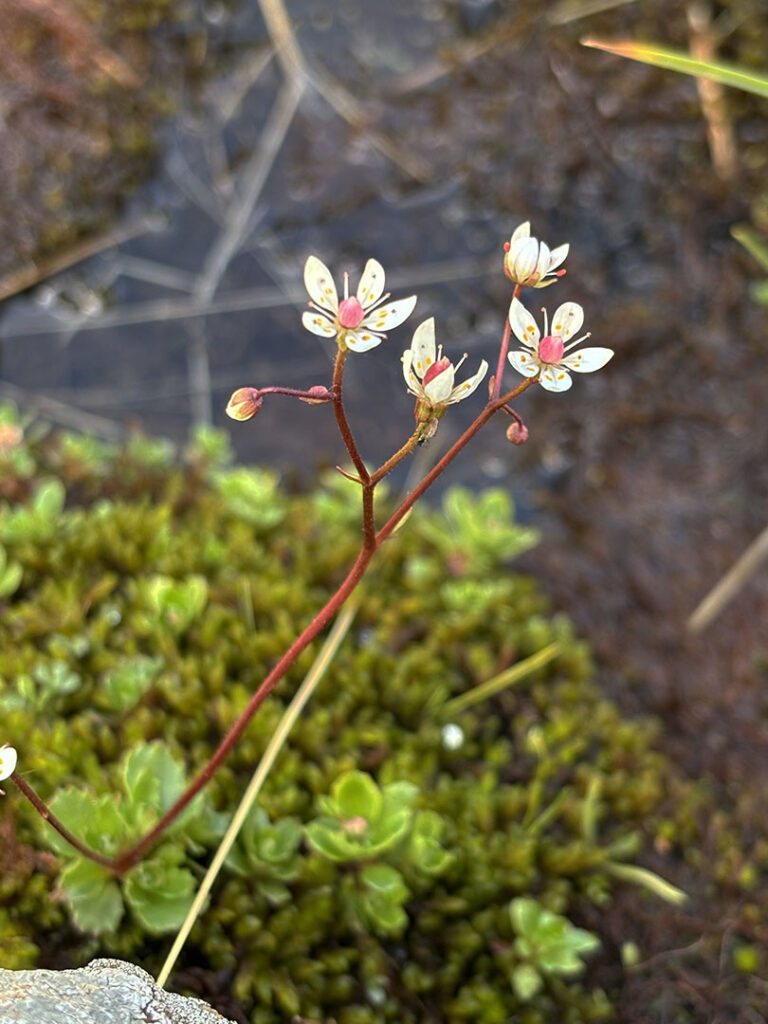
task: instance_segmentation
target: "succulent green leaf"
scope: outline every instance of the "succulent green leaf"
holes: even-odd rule
[[[122,661],[104,675],[101,686],[101,695],[104,705],[114,711],[125,712],[134,707],[146,693],[163,667],[163,658],[155,657],[137,656]]]
[[[67,829],[83,842],[107,856],[112,856],[118,852],[128,833],[125,821],[118,806],[112,797],[106,795],[98,798],[75,788],[68,788],[58,792],[50,802],[51,810]],[[50,846],[58,853],[67,858],[78,856],[71,846],[62,839],[55,831],[44,825],[44,835]]]
[[[125,789],[131,803],[140,808],[148,807],[161,812],[167,810],[183,792],[185,787],[185,772],[167,747],[161,741],[147,744],[142,744],[130,750],[124,761],[123,772]]]
[[[521,1001],[527,1002],[535,996],[540,990],[543,983],[541,977],[534,967],[527,964],[523,964],[516,967],[512,973],[512,984],[515,992]]]
[[[530,961],[537,971],[564,976],[576,974],[584,968],[580,957],[597,949],[600,943],[596,936],[586,930],[575,927],[566,917],[556,914],[542,907],[534,898],[520,897],[510,903],[510,916],[518,938],[514,947],[520,956]]]
[[[60,889],[71,906],[73,915],[79,928],[86,932],[103,933],[115,930],[123,915],[123,902],[118,885],[111,874],[107,870],[85,858],[78,857],[65,867],[60,876]]]
[[[183,856],[183,849],[165,845],[156,856],[138,865],[126,876],[124,884],[125,897],[132,910],[150,932],[159,933],[179,929],[194,899],[195,879],[190,871],[176,865]]]
[[[372,778],[365,773],[358,771],[351,771],[341,776],[334,784],[332,790],[332,798],[338,814],[342,819],[363,818],[369,823],[378,819],[383,807],[383,798],[380,790]]]

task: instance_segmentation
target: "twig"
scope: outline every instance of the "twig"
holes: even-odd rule
[[[693,633],[698,633],[708,627],[711,623],[744,586],[768,555],[768,525],[748,547],[734,564],[699,604],[687,621],[687,629]]]
[[[383,133],[371,127],[370,117],[363,107],[342,84],[317,65],[313,65],[307,72],[310,83],[335,112],[352,127],[361,130],[372,144],[376,148],[393,163],[415,180],[423,184],[429,183],[434,177],[433,169],[427,161],[402,147]]]
[[[96,330],[102,328],[207,316],[235,312],[303,305],[306,295],[302,284],[282,287],[241,289],[226,293],[205,302],[199,296],[167,298],[132,304],[89,317],[76,325],[78,331]],[[488,260],[471,259],[427,264],[410,269],[404,268],[387,275],[393,288],[406,284],[413,287],[480,277],[487,273],[490,265]],[[27,317],[12,325],[0,323],[0,337],[17,337],[53,333],[65,333],[73,329],[74,324],[47,317]]]
[[[109,441],[120,441],[125,437],[125,431],[120,423],[89,413],[65,403],[21,388],[7,381],[0,381],[0,394],[20,407],[38,411],[43,417],[66,427],[72,427],[85,433],[95,435]]]
[[[0,302],[41,282],[47,278],[71,266],[81,262],[107,249],[145,233],[152,225],[151,218],[143,218],[123,226],[77,242],[64,252],[49,258],[44,258],[34,263],[29,263],[10,272],[0,279]]]
[[[723,87],[719,82],[710,79],[697,77],[696,85],[707,130],[708,143],[714,169],[722,181],[732,181],[738,174],[738,153]],[[697,60],[708,63],[717,59],[716,36],[712,26],[711,10],[703,0],[695,0],[687,5],[687,19],[691,35],[690,40],[691,55]]]
[[[304,56],[298,43],[282,0],[259,0],[259,5],[278,58],[289,80],[296,80],[303,75],[305,68]]]

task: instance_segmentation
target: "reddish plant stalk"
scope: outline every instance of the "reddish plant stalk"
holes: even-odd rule
[[[186,790],[138,842],[112,859],[90,849],[79,841],[59,822],[33,790],[15,772],[11,778],[44,819],[81,855],[121,875],[137,864],[158,840],[170,825],[210,780],[240,739],[255,714],[302,652],[317,636],[338,611],[362,579],[375,552],[389,537],[411,508],[493,415],[535,383],[534,377],[526,379],[510,392],[489,401],[478,416],[404,500],[379,531],[375,531],[374,502],[375,486],[418,444],[418,432],[414,432],[404,446],[371,475],[365,467],[348,424],[343,406],[342,379],[346,351],[339,349],[334,369],[332,398],[338,426],[348,452],[359,474],[362,493],[363,545],[347,575],[335,593],[293,642],[265,678],[233,724],[208,762]],[[498,363],[502,368],[509,339],[508,319]],[[277,392],[287,393],[289,388]]]
[[[58,819],[41,799],[32,787],[15,771],[11,774],[10,779],[35,808],[42,818],[70,845],[85,857],[111,870],[115,867],[114,861],[82,844]]]
[[[502,380],[504,371],[505,370],[511,332],[511,325],[509,319],[509,315],[507,315],[505,321],[505,326],[500,349],[492,396],[492,401],[497,400],[501,393]],[[521,286],[518,282],[515,287],[513,294],[513,299],[519,296],[521,290]]]

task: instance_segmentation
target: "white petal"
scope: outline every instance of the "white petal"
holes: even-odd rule
[[[523,238],[510,247],[508,265],[516,279],[522,283],[529,277],[536,267],[539,253],[539,242],[534,238]]]
[[[17,752],[13,747],[7,746],[0,750],[0,780],[8,779],[15,770],[17,763]]]
[[[613,350],[602,347],[591,347],[582,349],[564,357],[559,364],[565,366],[574,371],[583,373],[596,371],[604,367],[614,354]]]
[[[365,352],[379,345],[383,339],[379,336],[365,329],[362,325],[361,327],[353,331],[349,331],[345,332],[344,340],[349,349],[356,352]]]
[[[538,380],[545,389],[554,392],[562,392],[571,388],[572,382],[570,375],[566,369],[563,369],[561,365],[544,367]]]
[[[403,374],[409,391],[418,397],[423,398],[425,395],[421,384],[412,368],[413,353],[410,348],[403,353],[402,359],[403,369]]]
[[[372,258],[367,261],[357,289],[357,298],[363,307],[367,308],[375,304],[383,294],[385,283],[385,273],[381,264],[376,260]]]
[[[413,359],[413,368],[418,377],[422,378],[427,369],[434,363],[436,356],[435,331],[434,318],[429,318],[418,325],[414,333],[410,349]]]
[[[519,350],[508,353],[508,360],[516,371],[527,377],[533,377],[539,372],[540,364],[530,351]]]
[[[483,359],[476,374],[466,380],[455,388],[448,399],[449,403],[454,403],[462,400],[472,394],[487,374],[488,368],[488,363]]]
[[[417,299],[415,295],[393,302],[389,302],[365,317],[361,326],[374,331],[383,331],[391,329],[403,323],[414,309]]]
[[[312,300],[321,306],[335,313],[338,308],[338,297],[336,287],[330,272],[323,262],[311,254],[307,259],[304,270],[304,280],[305,286]]]
[[[448,399],[453,389],[455,373],[452,363],[425,385],[423,385],[425,391],[431,403],[436,404],[444,402]]]
[[[514,231],[510,240],[510,245],[520,238],[527,238],[530,234],[530,222],[527,221],[520,224]]]
[[[307,311],[302,314],[302,322],[305,328],[318,336],[327,337],[332,337],[337,335],[337,328],[327,318],[317,311]]]
[[[580,304],[573,302],[566,302],[557,308],[552,319],[550,330],[552,335],[562,337],[565,342],[582,327],[584,318],[583,308]]]
[[[540,338],[540,332],[532,315],[517,298],[513,298],[509,309],[509,321],[513,332],[519,341],[535,351]]]
[[[549,272],[555,269],[563,263],[567,256],[569,251],[569,244],[563,244],[550,252]]]
[[[540,242],[536,262],[534,269],[537,276],[543,276],[548,271],[550,263],[551,256],[549,248],[544,242]]]

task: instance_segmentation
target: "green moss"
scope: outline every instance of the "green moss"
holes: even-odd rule
[[[275,1024],[292,1015],[343,1022],[447,1020],[491,1024],[508,1020],[585,1022],[608,1019],[609,999],[590,979],[543,974],[540,990],[521,1001],[512,984],[520,959],[508,910],[515,897],[534,897],[542,909],[596,932],[594,909],[610,899],[615,886],[607,862],[633,856],[668,790],[667,767],[653,748],[654,726],[624,720],[592,683],[589,651],[562,616],[551,617],[535,582],[510,571],[500,556],[531,544],[530,533],[514,527],[506,497],[461,494],[448,502],[455,558],[447,558],[444,519],[421,507],[379,556],[365,585],[356,622],[266,783],[252,837],[221,878],[183,954],[192,962],[232,972],[231,988],[254,1023]],[[21,566],[21,582],[0,600],[0,699],[5,739],[19,748],[20,768],[45,798],[70,785],[97,801],[123,792],[123,758],[140,744],[161,740],[189,774],[199,770],[271,666],[338,584],[358,544],[355,485],[337,479],[308,496],[284,494],[270,473],[227,468],[221,444],[191,453],[187,468],[168,465],[168,454],[134,445],[132,455],[68,437],[25,446],[35,470],[15,500],[0,509],[0,534],[8,563]],[[4,877],[0,934],[5,966],[29,965],[36,951],[58,949],[65,929],[72,963],[99,953],[129,956],[153,970],[160,950],[145,921],[165,862],[177,883],[199,873],[215,845],[214,832],[172,839],[138,880],[123,881],[124,917],[116,930],[78,939],[62,902],[52,902],[58,863],[46,850],[49,837],[26,803],[8,797],[26,860],[45,857],[49,871]],[[338,778],[355,769],[374,777],[382,792],[402,782],[417,787],[412,823],[361,863],[328,856],[295,830],[326,812]],[[315,656],[310,648],[268,700],[208,790],[217,809],[231,813],[289,698]],[[561,648],[554,660],[514,687],[445,721],[442,704],[556,640]],[[493,507],[499,552],[478,533],[479,512]],[[390,890],[397,914],[378,897]],[[56,844],[59,870],[70,863]]]

